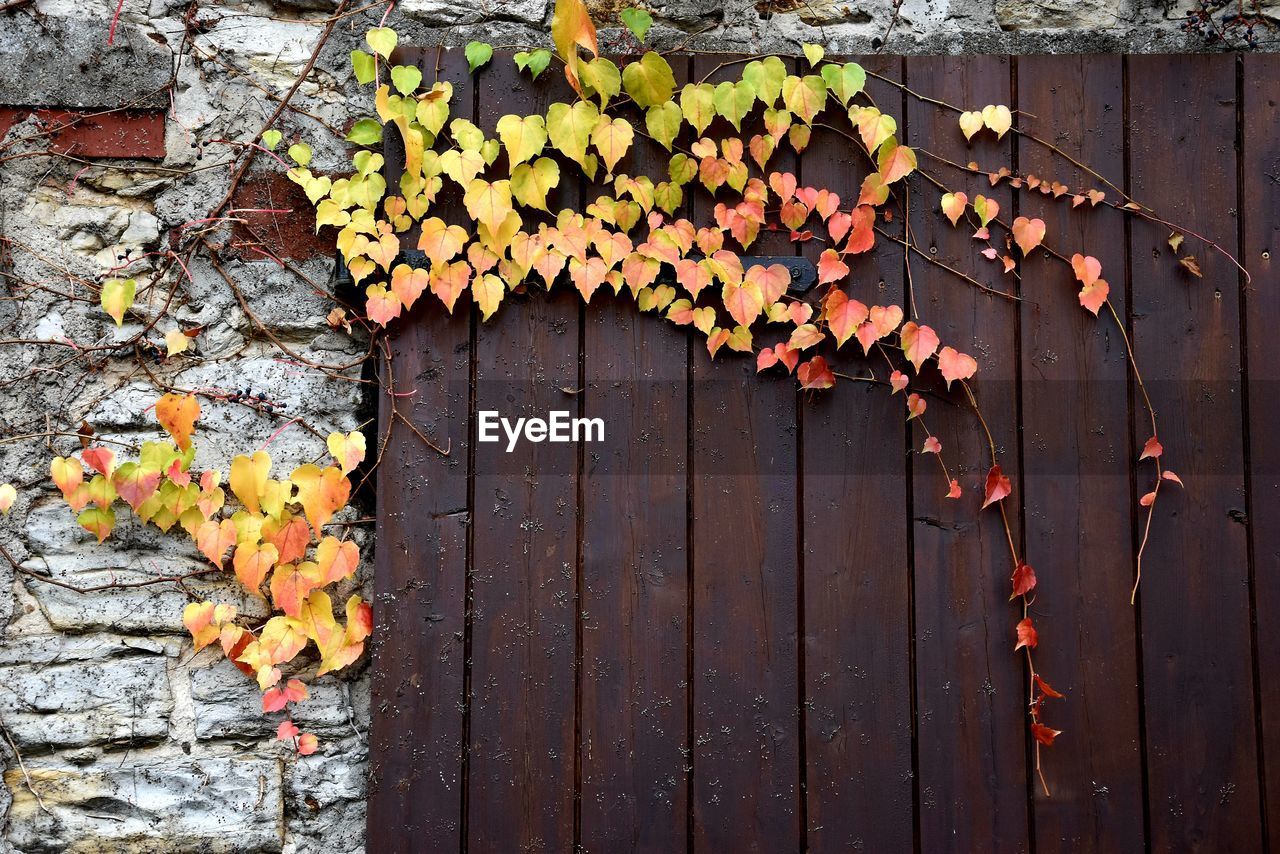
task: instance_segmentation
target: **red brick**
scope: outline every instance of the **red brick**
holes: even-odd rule
[[[333,229],[326,229],[317,236],[314,226],[314,208],[300,186],[290,181],[282,171],[252,172],[239,185],[230,206],[236,212],[227,214],[244,220],[244,225],[237,225],[234,233],[235,251],[246,259],[266,257],[258,249],[275,256],[292,260],[306,260],[318,257],[332,257],[335,251]],[[244,209],[288,211],[279,213],[265,212],[249,212]]]
[[[0,107],[0,136],[34,112],[48,134],[51,149],[87,159],[164,159],[165,112],[160,110],[131,110],[104,112],[37,109],[18,107]]]

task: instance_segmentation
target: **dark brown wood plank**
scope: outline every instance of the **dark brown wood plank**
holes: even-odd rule
[[[1200,851],[1261,850],[1261,840],[1253,690],[1243,465],[1239,285],[1235,267],[1190,237],[1183,250],[1198,257],[1205,278],[1196,279],[1180,271],[1166,241],[1170,229],[1134,218],[1131,229],[1133,343],[1158,414],[1165,462],[1186,479],[1187,490],[1164,489],[1156,503],[1140,596],[1151,845],[1154,850]],[[1236,247],[1236,78],[1234,57],[1224,56],[1137,57],[1128,60],[1131,195],[1172,221],[1186,223],[1230,250]],[[1136,402],[1134,447],[1140,450],[1152,431]],[[1151,489],[1152,465],[1138,466],[1138,494]]]
[[[932,401],[925,421],[940,439],[944,456],[964,488],[961,500],[946,500],[946,484],[933,459],[920,458],[914,467],[913,493],[917,690],[921,850],[1020,851],[1028,846],[1025,691],[1022,657],[1014,653],[1014,625],[1021,613],[1008,601],[1011,561],[998,510],[979,511],[990,458],[985,435],[958,390]],[[1017,306],[914,256],[911,260],[913,299],[920,321],[933,327],[944,342],[979,359],[974,388],[998,447],[1003,472],[1017,484]],[[907,60],[907,82],[913,90],[968,110],[1011,102],[1009,61],[1001,57],[921,57]],[[979,254],[982,245],[963,222],[955,229],[939,212],[940,190],[917,179],[912,184],[910,219],[914,241],[935,259],[970,273],[986,286],[1012,292],[1015,280]],[[960,164],[975,160],[993,170],[1011,161],[1011,139],[986,132],[967,145],[953,112],[909,98],[907,122],[910,140]],[[924,159],[951,187],[998,200],[1004,221],[1010,222],[1011,199],[1007,188],[992,188],[985,179],[938,167]],[[1015,538],[1019,529],[1020,494],[1005,502]],[[1053,625],[1041,625],[1046,640],[1053,643]],[[924,441],[917,429],[912,445]]]
[[[472,566],[473,607],[468,828],[471,852],[566,851],[573,847],[578,510],[577,446],[521,441],[508,454],[505,444],[476,443],[474,485],[476,510]],[[494,410],[506,417],[547,417],[551,410],[577,411],[576,399],[560,390],[577,388],[579,368],[579,296],[564,286],[549,296],[538,287],[530,297],[508,295],[495,317],[479,327],[476,345],[476,411]],[[554,73],[532,85],[504,55],[478,73],[478,125],[491,136],[501,115],[544,113],[550,102],[572,98],[562,76]],[[578,208],[581,192],[575,172],[566,168],[548,206]]]
[[[841,381],[830,391],[801,397],[804,572],[804,642],[808,844],[811,852],[910,851],[913,837],[913,793],[907,478],[903,401],[885,386]],[[861,144],[819,127],[797,168],[801,185],[837,191],[844,211],[857,204],[862,178],[875,169]],[[867,305],[905,304],[902,249],[883,238],[872,253],[845,258],[853,274],[842,286],[846,293]],[[881,357],[865,358],[856,340],[849,340],[836,355],[837,370],[850,375],[886,375]],[[902,94],[896,87],[869,77],[867,92],[882,109],[902,118]],[[902,66],[899,58],[870,57],[865,68],[901,80]],[[837,101],[823,122],[847,130],[848,122]],[[815,263],[827,243],[816,240],[802,244],[802,254]],[[900,216],[890,228],[899,236],[903,232]]]
[[[1253,285],[1245,294],[1248,378],[1250,525],[1256,604],[1258,669],[1265,768],[1265,819],[1272,839],[1280,829],[1280,739],[1273,734],[1280,731],[1280,652],[1271,641],[1280,629],[1280,539],[1273,534],[1280,529],[1280,446],[1271,437],[1280,418],[1275,370],[1280,364],[1280,338],[1274,331],[1280,316],[1280,292],[1277,288],[1277,259],[1280,255],[1280,103],[1280,63],[1275,56],[1250,54],[1243,59],[1243,187],[1242,222],[1244,233],[1242,262],[1252,275]]]
[[[713,364],[701,335],[693,340],[693,547],[694,649],[692,700],[694,709],[693,812],[695,849],[703,851],[774,852],[799,849],[801,840],[800,746],[797,623],[798,566],[796,396],[792,379],[755,377],[755,359],[723,350]],[[750,251],[762,254],[795,254],[783,233],[763,233]],[[693,206],[693,224],[713,227],[712,201],[698,188]],[[692,79],[708,76],[727,56],[695,56]],[[706,134],[716,140],[733,133],[732,127],[719,118]],[[710,83],[740,75],[741,65],[730,65],[709,77]],[[785,153],[776,158],[777,168],[791,170]]]
[[[457,850],[461,839],[462,791],[465,584],[469,514],[467,481],[470,354],[470,300],[460,300],[451,317],[431,294],[424,294],[412,313],[394,324],[390,333],[395,390],[413,395],[398,398],[397,408],[425,435],[450,452],[445,457],[428,448],[403,424],[390,425],[390,397],[380,397],[380,429],[393,431],[377,475],[377,530],[374,653],[368,833],[371,850],[396,852],[416,850],[414,840],[428,841],[436,850]],[[449,49],[440,55],[439,77],[454,84],[453,115],[471,118],[473,98],[462,51]],[[444,194],[432,213],[453,222],[464,218],[459,193]],[[426,55],[405,55],[403,62],[419,61],[428,82],[436,79],[436,51]],[[398,155],[389,153],[388,163],[398,163]]]
[[[1135,610],[1128,604],[1133,556],[1127,359],[1122,331],[1104,306],[1098,319],[1080,307],[1073,270],[1062,261],[1039,250],[1021,261],[1022,398],[1027,560],[1037,571],[1046,642],[1037,651],[1036,664],[1045,679],[1068,697],[1045,706],[1046,723],[1065,732],[1055,747],[1043,749],[1043,763],[1052,798],[1034,786],[1036,839],[1040,850],[1131,851],[1143,850],[1143,803]],[[1123,62],[1119,56],[1041,56],[1016,59],[1020,126],[1094,169],[1118,188],[1124,185]],[[1125,247],[1122,214],[1088,204],[1073,208],[1069,194],[1056,199],[1028,189],[1018,194],[1018,214],[1046,222],[1045,244],[1068,258],[1077,252],[1098,258],[1121,322],[1125,316]],[[1119,193],[1027,137],[1017,139],[1018,171],[1065,184],[1075,193],[1097,188],[1116,201]]]
[[[687,386],[688,332],[654,315],[641,315],[629,290],[616,297],[606,285],[595,293],[584,319],[584,415],[604,419],[605,442],[587,446],[583,475],[582,651],[580,744],[582,849],[595,852],[683,852],[687,842],[687,701],[688,605]],[[618,167],[620,173],[664,179],[670,154],[657,143],[637,134],[633,147]],[[686,81],[689,58],[677,55],[670,60],[679,86]],[[642,217],[629,236],[642,243],[648,227]],[[642,128],[643,114],[629,110],[624,117]]]

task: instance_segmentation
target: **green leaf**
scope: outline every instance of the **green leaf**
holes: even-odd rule
[[[398,37],[395,31],[389,28],[373,28],[366,33],[366,41],[375,52],[385,58],[389,58],[398,41]]]
[[[351,59],[354,73],[358,83],[364,85],[374,81],[376,74],[376,57],[358,49],[351,52]]]
[[[274,129],[270,129],[262,132],[262,139],[263,143],[268,150],[274,150],[282,138],[282,133],[278,130]]]
[[[740,81],[736,84],[726,81],[719,84],[714,91],[714,105],[717,113],[726,118],[731,122],[736,130],[741,131],[741,120],[747,115],[755,101],[755,93],[753,87],[745,81]]]
[[[347,141],[362,145],[372,145],[380,141],[382,137],[382,125],[377,120],[370,118],[364,118],[355,123],[346,137]]]
[[[551,52],[545,49],[539,49],[531,52],[519,52],[514,55],[514,60],[518,69],[529,71],[534,80],[549,66],[551,58]]]
[[[416,91],[422,80],[422,72],[414,66],[397,66],[391,69],[392,83],[401,94],[407,96]]]
[[[598,96],[602,109],[606,108],[610,99],[617,96],[621,89],[621,79],[617,66],[607,58],[599,57],[587,62],[580,62],[578,68],[581,81],[588,87],[587,95],[594,94]]]
[[[709,83],[696,84],[690,83],[683,87],[680,97],[680,106],[684,115],[699,137],[715,117],[715,106],[714,101],[715,87]]]
[[[811,44],[804,44],[802,47],[803,51],[811,66],[816,66],[822,60],[825,55],[825,49],[821,45]]]
[[[809,75],[802,78],[791,76],[786,77],[783,84],[783,94],[784,104],[788,110],[807,124],[824,108],[827,95],[826,82],[818,75]]]
[[[629,8],[620,12],[620,17],[627,29],[635,36],[638,41],[643,42],[652,24],[652,17],[649,12],[638,8]]]
[[[484,66],[491,60],[493,53],[493,49],[491,45],[487,43],[475,41],[471,41],[465,47],[464,52],[471,72],[473,73],[479,68]]]
[[[548,192],[559,184],[560,176],[559,166],[553,159],[542,157],[531,163],[521,163],[511,174],[511,189],[514,197],[521,205],[547,211],[546,201]]]
[[[289,157],[300,166],[305,167],[311,162],[312,150],[309,145],[302,143],[295,143],[289,147],[287,152]]]
[[[675,80],[670,66],[662,56],[655,52],[648,52],[638,61],[629,63],[622,72],[623,86],[639,107],[647,108],[670,100],[675,88]]]
[[[865,85],[866,75],[864,69],[856,63],[851,62],[840,66],[832,64],[824,65],[821,69],[821,75],[831,93],[846,107],[855,95],[862,91]]]
[[[650,136],[664,146],[669,152],[672,148],[672,144],[679,132],[682,119],[682,111],[672,100],[661,104],[650,107],[646,113],[646,127]]]
[[[100,301],[103,309],[115,320],[117,327],[122,327],[124,313],[133,305],[136,292],[136,281],[132,279],[109,279],[103,283],[100,293]]]
[[[771,55],[763,60],[755,60],[745,65],[742,78],[752,86],[758,99],[762,101],[766,107],[774,106],[781,91],[783,82],[787,75],[786,67],[780,58]]]

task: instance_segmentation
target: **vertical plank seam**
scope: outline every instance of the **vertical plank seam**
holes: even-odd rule
[[[1151,813],[1146,716],[1145,667],[1142,625],[1142,592],[1140,588],[1134,603],[1134,638],[1139,700],[1138,704],[1139,752],[1142,799],[1144,852],[1151,852]],[[1131,78],[1130,60],[1127,55],[1122,57],[1122,119],[1123,183],[1125,196],[1132,199]],[[1130,507],[1138,506],[1139,489],[1135,461],[1138,455],[1136,440],[1137,409],[1135,402],[1137,391],[1136,381],[1132,371],[1126,371],[1128,412],[1127,465],[1130,488]],[[1134,307],[1132,246],[1132,221],[1126,215],[1123,219],[1124,247],[1125,331],[1136,359],[1136,340],[1134,336]],[[1131,552],[1134,562],[1132,569],[1136,576],[1136,558],[1140,543],[1141,514],[1130,514],[1131,528]]]
[[[690,336],[685,336],[686,364],[686,491],[687,520],[686,537],[686,745],[686,854],[693,854],[695,843],[695,811],[694,774],[696,736],[695,731],[694,659],[695,577],[695,492],[695,425],[694,421],[695,387],[693,376],[693,347]],[[685,56],[686,80],[693,80],[694,64],[692,56]],[[692,211],[691,198],[683,206],[687,213]]]
[[[471,727],[472,719],[472,667],[474,586],[473,582],[475,519],[475,461],[477,441],[473,432],[476,428],[478,358],[478,314],[468,304],[469,320],[468,416],[467,421],[468,442],[467,453],[467,491],[468,521],[464,577],[464,649],[462,766],[460,784],[462,792],[459,837],[461,854],[467,854],[469,847],[470,772]],[[476,119],[478,111],[478,86],[471,82],[471,120]]]
[[[795,471],[796,514],[795,518],[797,559],[796,568],[796,619],[798,790],[798,850],[803,854],[808,851],[808,825],[807,724],[806,704],[807,696],[805,612],[806,608],[805,589],[805,527],[804,504],[805,481],[804,476],[804,409],[803,392],[798,387],[793,394],[794,415],[796,424]],[[803,155],[798,153],[795,166],[797,183],[803,184]],[[792,241],[793,256],[801,255],[800,243]]]
[[[912,792],[912,820],[913,854],[921,854],[922,847],[919,736],[919,720],[917,670],[914,527],[914,456],[912,452],[912,424],[907,420],[903,425],[903,456],[905,460],[905,511],[908,605],[908,651]],[[908,101],[905,87],[910,86],[908,59],[902,56],[899,64],[903,87],[899,94],[903,139],[908,140]],[[910,306],[913,300],[909,270],[910,246],[904,246],[902,264],[902,296],[904,306]],[[910,210],[903,211],[904,238],[910,243]]]
[[[1248,286],[1243,272],[1237,271],[1239,294],[1239,342],[1241,363],[1241,390],[1242,440],[1245,513],[1248,520],[1246,544],[1250,622],[1255,740],[1263,849],[1270,851],[1266,785],[1265,740],[1263,736],[1262,699],[1258,630],[1255,537],[1253,503],[1248,334]],[[1235,59],[1236,113],[1237,256],[1243,264],[1246,259],[1246,237],[1248,206],[1245,185],[1244,168],[1246,149],[1244,98],[1244,57],[1238,54]]]
[[[1014,355],[1013,364],[1015,376],[1015,450],[1017,465],[1018,499],[1018,540],[1020,551],[1025,561],[1027,547],[1026,524],[1027,515],[1023,402],[1023,322],[1022,302],[1017,302],[1014,313]],[[1038,846],[1035,826],[1036,790],[1035,758],[1036,748],[1026,720],[1023,720],[1024,762],[1026,781],[1027,841],[1029,853],[1035,854]],[[1015,111],[1020,107],[1017,56],[1009,56],[1009,91],[1017,128],[1021,127],[1021,114]],[[1010,146],[1011,170],[1019,176],[1021,136],[1012,135]],[[1017,275],[1014,282],[1014,292],[1021,300],[1023,266],[1027,259],[1025,254],[1017,261]],[[1032,689],[1031,678],[1027,668],[1020,668],[1023,686],[1023,696],[1029,696]],[[1020,215],[1020,195],[1016,190],[1011,192],[1012,214],[1015,220]]]
[[[576,501],[576,543],[574,581],[574,624],[575,630],[574,673],[573,778],[572,803],[572,852],[581,851],[582,814],[581,810],[582,780],[582,712],[583,632],[584,540],[585,530],[584,507],[584,477],[585,441],[577,444],[575,489]],[[587,392],[585,380],[585,304],[577,300],[578,326],[577,375],[577,417],[585,417],[585,399]],[[586,188],[579,182],[578,191],[578,209],[585,209]]]

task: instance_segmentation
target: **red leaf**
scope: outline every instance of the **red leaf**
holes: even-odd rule
[[[277,739],[282,740],[288,740],[297,736],[299,731],[295,724],[290,720],[285,720],[280,723],[277,730]]]
[[[1056,690],[1037,674],[1035,677],[1036,684],[1044,695],[1054,698],[1062,698],[1065,696]]]
[[[1023,647],[1034,649],[1038,644],[1038,634],[1031,619],[1029,618],[1023,618],[1016,626],[1017,643],[1015,647],[1015,651]]]
[[[308,733],[303,733],[298,739],[298,751],[300,755],[310,755],[316,752],[318,748],[318,739],[314,734]]]
[[[940,441],[935,436],[928,436],[923,444],[922,453],[931,453],[940,454],[942,449]]]
[[[115,456],[114,452],[104,447],[84,449],[81,454],[82,461],[92,469],[109,477],[113,473]]]
[[[993,465],[987,476],[985,486],[985,498],[982,508],[984,509],[994,503],[1002,500],[1011,494],[1011,483],[1008,477],[1004,476],[999,465]]]
[[[1061,734],[1061,731],[1053,729],[1045,725],[1036,722],[1031,724],[1031,731],[1034,739],[1039,743],[1045,746],[1052,746],[1056,737]]]
[[[962,492],[959,480],[953,479],[950,482],[950,487],[949,491],[945,497],[951,499],[958,499],[962,497]]]
[[[848,266],[841,261],[838,253],[833,249],[826,249],[821,254],[818,266],[818,280],[820,285],[840,280],[846,277],[850,272]]]
[[[761,350],[758,354],[757,359],[757,373],[765,370],[774,365],[778,362],[777,354],[771,349],[766,349]]]
[[[1172,481],[1185,488],[1185,485],[1177,474],[1170,470],[1166,470],[1162,472],[1161,477],[1166,480]]]
[[[1011,577],[1013,591],[1010,599],[1025,595],[1036,586],[1037,581],[1034,569],[1028,564],[1024,562],[1018,565]]]
[[[1157,437],[1154,436],[1148,439],[1140,456],[1139,460],[1150,458],[1159,458],[1163,452],[1162,444],[1158,441]]]
[[[896,394],[906,388],[909,381],[906,375],[899,371],[895,370],[890,377],[890,382],[892,389],[892,393]]]
[[[1144,507],[1148,507],[1152,505],[1156,498],[1156,491],[1149,492],[1140,498],[1140,504]]]
[[[832,387],[835,382],[835,376],[828,366],[826,360],[820,356],[816,356],[799,367],[797,374],[802,389],[811,390],[819,390]]]
[[[926,411],[927,403],[919,394],[913,393],[907,397],[907,405],[909,413],[908,421],[921,415]]]

